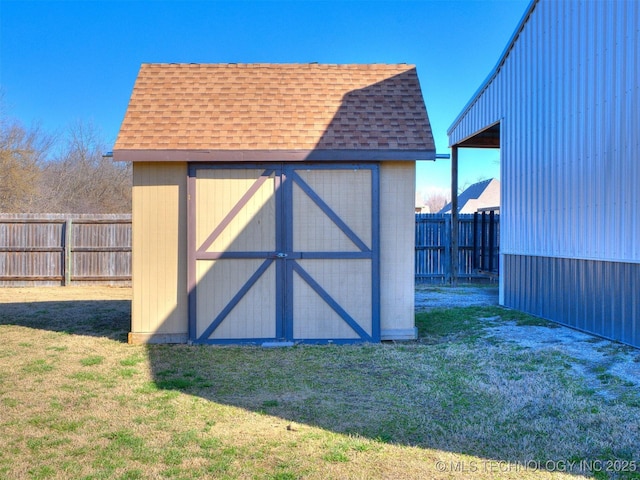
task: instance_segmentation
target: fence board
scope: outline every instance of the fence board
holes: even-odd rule
[[[0,214],[0,286],[58,285],[91,284],[131,285],[131,215]],[[451,215],[433,214],[417,214],[415,225],[415,282],[446,283],[451,279],[450,265]],[[470,281],[486,277],[480,267],[486,253],[476,251],[476,258],[474,263],[474,227],[476,231],[476,243],[481,231],[480,221],[474,226],[473,214],[460,214],[459,219],[459,265],[458,278],[462,281]],[[485,231],[483,239],[484,245],[489,245],[488,235]],[[497,254],[499,248],[497,235],[495,245],[491,245]]]
[[[451,244],[451,215],[439,214],[416,214],[415,235],[415,281],[419,283],[448,283],[451,278],[450,266]],[[487,274],[474,265],[474,229],[477,236],[481,234],[480,226],[474,226],[474,214],[459,214],[458,241],[458,280],[463,281],[470,281],[487,278]],[[494,254],[498,252],[499,246],[497,240],[494,249]],[[496,215],[496,225],[498,221],[498,215]]]
[[[89,284],[131,285],[131,215],[12,214],[0,214],[0,286],[60,285]]]

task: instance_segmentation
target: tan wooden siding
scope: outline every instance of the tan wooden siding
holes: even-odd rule
[[[134,291],[132,328],[133,340],[186,341],[188,328],[186,280],[187,250],[186,240],[187,202],[186,190],[187,164],[151,164],[139,163],[134,166],[133,225],[133,275]],[[415,162],[389,162],[382,164],[380,172],[380,227],[381,323],[383,339],[411,338],[414,333],[414,216]],[[301,266],[320,282],[322,286],[367,332],[371,334],[372,305],[359,299],[371,297],[371,265],[369,261],[300,260]],[[274,241],[275,207],[273,203],[274,182],[268,180],[227,227],[229,231],[218,237],[206,251],[273,251]],[[274,336],[275,300],[276,296],[275,266],[271,265],[259,280],[213,333],[211,339],[248,338],[270,338]],[[370,182],[370,171],[331,175],[324,172],[325,179],[311,171],[301,175],[312,187],[367,245],[371,245],[372,237],[364,219],[370,219],[371,198],[369,193],[353,186]],[[197,306],[198,336],[213,321],[230,296],[237,292],[261,262],[254,259],[199,260],[196,274],[200,292],[208,292]],[[209,212],[196,220],[196,240],[201,244],[261,172],[204,169],[198,172],[198,182],[213,182],[206,188],[198,188],[198,212]],[[294,322],[294,336],[302,338],[356,338],[356,333],[295,273],[294,317],[305,320]],[[294,210],[294,241],[311,248],[317,225],[303,224],[303,218],[326,216],[304,212],[297,216]],[[305,210],[304,195],[294,190],[294,199]],[[348,239],[339,238],[340,247],[349,250]],[[318,234],[333,236],[333,228],[322,229]],[[216,182],[225,182],[226,188],[216,188]],[[202,194],[210,189],[212,198]],[[256,237],[262,241],[256,249]]]
[[[310,170],[297,172],[306,182],[370,249],[372,245],[371,214],[371,170],[341,170]],[[358,251],[358,247],[349,239],[331,219],[327,217],[313,201],[296,185],[293,192],[294,212],[294,249],[304,251]]]
[[[196,309],[197,327],[197,337],[199,338],[222,310],[232,299],[251,276],[259,267],[263,260],[259,259],[227,259],[225,260],[210,261],[198,260],[197,265],[198,300]],[[208,338],[217,340],[226,339],[271,338],[275,336],[276,297],[275,266],[272,264]]]
[[[138,163],[134,165],[133,208],[133,272],[132,333],[129,341],[186,341],[188,322],[186,279],[187,256],[186,239],[187,226],[186,191],[187,167],[185,163]]]
[[[414,311],[414,242],[415,216],[414,212],[415,190],[415,162],[384,162],[381,167],[380,176],[380,253],[381,327],[382,339],[402,338],[414,331],[415,324]]]
[[[372,335],[371,278],[371,260],[338,260],[324,259],[322,260],[299,260],[298,262],[321,286],[368,334]],[[325,301],[301,278],[295,275],[293,288],[294,296],[294,338],[341,339],[354,339],[359,337],[355,331],[337,315]]]
[[[199,248],[215,228],[219,226],[226,216],[262,174],[265,169],[200,169],[197,175],[197,211],[196,241]],[[207,251],[212,252],[235,251],[275,250],[275,235],[274,231],[275,219],[274,178],[273,174],[259,189],[217,237]]]
[[[371,249],[372,243],[371,204],[372,200],[371,185],[371,170],[363,169],[347,170],[343,169],[298,170],[298,174],[357,236]],[[372,334],[372,311],[371,298],[372,279],[371,260],[337,259],[303,260],[297,262],[368,334]],[[293,246],[295,251],[359,251],[358,246],[295,184],[293,191]],[[293,295],[294,309],[294,338],[339,339],[358,339],[357,333],[298,275],[294,275]]]
[[[196,247],[200,249],[214,230],[222,228],[206,252],[275,251],[275,175],[271,175],[225,227],[225,218],[263,173],[265,169],[199,169],[197,175],[196,192]],[[262,259],[224,259],[220,260],[198,260],[196,275],[197,288],[196,333],[199,338],[262,264]],[[275,334],[275,266],[271,265],[256,283],[208,338],[215,339],[274,338]]]

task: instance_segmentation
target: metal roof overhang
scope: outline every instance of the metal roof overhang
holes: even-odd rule
[[[500,148],[500,124],[499,122],[455,144],[457,147],[468,148]]]
[[[113,161],[143,162],[258,162],[281,161],[291,162],[308,161],[409,161],[436,160],[436,150],[373,149],[345,149],[330,150],[326,149],[308,150],[171,150],[129,150],[119,149],[113,151]]]
[[[499,139],[499,122],[472,135],[461,141],[451,143],[451,138],[460,124],[464,122],[468,113],[496,77],[500,71],[523,29],[536,6],[539,0],[531,0],[531,1],[505,48],[499,58],[498,62],[453,122],[447,131],[447,134],[450,140],[450,147],[456,146],[474,148],[499,148],[499,142],[497,144],[489,138],[492,134],[489,131],[497,125]],[[487,135],[482,135],[485,131]]]

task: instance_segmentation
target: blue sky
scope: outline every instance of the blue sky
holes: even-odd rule
[[[0,5],[0,83],[9,114],[26,124],[39,123],[46,131],[62,131],[75,120],[91,121],[100,128],[110,146],[115,142],[140,64],[148,62],[233,63],[269,62],[276,63],[407,63],[416,65],[433,130],[438,153],[449,153],[446,130],[495,65],[531,0],[448,1],[444,0],[367,1],[141,1],[55,1],[1,0]],[[460,185],[467,185],[488,177],[499,177],[498,151],[462,151],[460,157]],[[450,187],[450,161],[442,160],[435,162],[418,162],[417,190],[424,194]]]

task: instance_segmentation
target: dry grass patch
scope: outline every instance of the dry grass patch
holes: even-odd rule
[[[619,397],[607,399],[590,390],[571,368],[572,359],[554,352],[529,352],[483,333],[488,325],[527,320],[502,309],[438,312],[420,315],[421,342],[396,345],[329,346],[268,349],[245,347],[134,346],[123,343],[128,325],[128,289],[59,289],[0,289],[0,335],[4,343],[0,353],[0,478],[230,478],[275,479],[312,478],[574,478],[583,472],[573,468],[572,475],[544,470],[545,465],[557,470],[561,464],[539,463],[542,468],[532,468],[534,462],[596,460],[637,461],[639,409]],[[639,478],[630,472],[618,472],[611,478]]]

